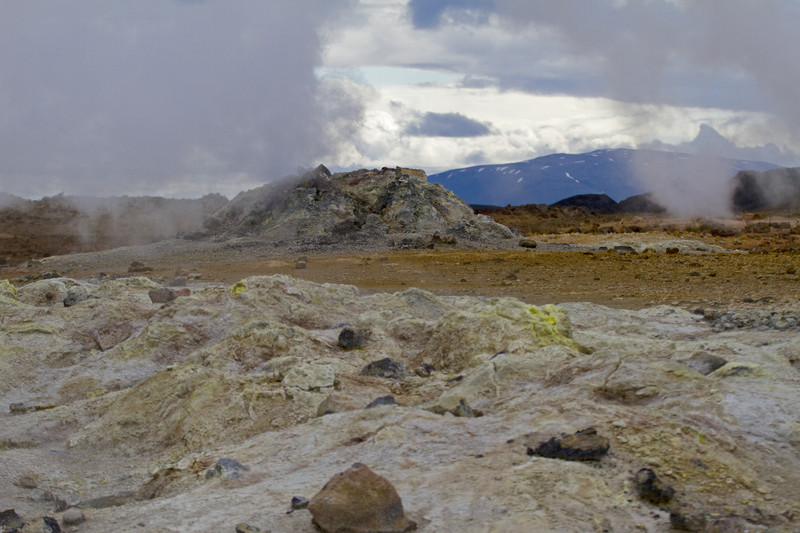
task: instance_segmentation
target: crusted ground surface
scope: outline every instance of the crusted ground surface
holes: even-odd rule
[[[361,461],[395,485],[411,518],[427,531],[669,531],[670,513],[696,524],[726,519],[758,531],[794,531],[798,527],[800,422],[796,409],[800,387],[797,298],[789,283],[769,301],[729,296],[717,314],[668,305],[615,309],[563,296],[552,305],[533,306],[524,298],[502,296],[500,289],[526,286],[524,280],[492,280],[476,286],[496,296],[440,295],[425,290],[425,281],[445,256],[472,257],[464,267],[507,267],[510,261],[585,260],[587,265],[638,258],[643,263],[737,258],[742,255],[597,252],[423,252],[404,255],[421,262],[415,281],[397,291],[362,290],[352,285],[324,284],[284,275],[246,277],[233,282],[189,281],[190,294],[164,304],[152,303],[148,292],[163,286],[145,275],[106,279],[57,278],[3,286],[0,363],[1,508],[15,508],[23,517],[60,516],[64,503],[83,507],[87,520],[74,531],[232,531],[239,522],[274,531],[314,531],[307,511],[286,512],[292,496],[312,497],[332,475]],[[527,449],[553,437],[590,427],[609,440],[610,451],[597,462],[575,462],[527,456]],[[633,482],[636,472],[646,466],[676,490],[673,501],[657,506],[639,499]],[[388,357],[405,366],[405,374],[361,375],[365,365]],[[362,346],[345,350],[337,340],[347,327],[363,334]],[[234,458],[248,469],[229,477],[214,468],[221,458]],[[377,269],[401,267],[390,254],[360,261]],[[392,394],[399,405],[364,409],[373,399]],[[562,269],[537,281],[569,283]],[[456,417],[462,402],[483,417]],[[315,260],[310,256],[307,268],[292,271],[301,275],[313,272]],[[61,301],[70,296],[77,302],[66,308]]]

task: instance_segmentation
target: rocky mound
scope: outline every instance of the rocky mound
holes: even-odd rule
[[[534,307],[512,298],[438,297],[416,288],[393,294],[361,294],[355,287],[312,283],[285,276],[251,277],[232,285],[201,285],[163,305],[152,301],[160,286],[143,276],[102,282],[61,278],[35,282],[18,288],[0,283],[0,429],[0,506],[33,523],[45,514],[66,523],[68,505],[83,508],[81,531],[234,531],[272,530],[313,532],[312,517],[302,504],[355,462],[365,465],[390,495],[389,514],[402,519],[397,531],[414,521],[422,531],[668,531],[671,526],[693,531],[795,531],[800,513],[800,466],[797,455],[800,345],[795,329],[717,327],[705,316],[666,306],[636,311],[616,310],[588,304]],[[353,498],[336,500],[345,516],[366,519],[355,506],[370,486],[347,482]],[[320,496],[311,498],[315,524],[323,524]]]
[[[423,171],[402,168],[356,171],[331,175],[327,168],[321,166],[299,177],[289,178],[241,193],[206,222],[205,231],[195,236],[224,238],[247,236],[276,241],[334,242],[351,239],[379,238],[389,235],[412,234],[437,235],[470,240],[512,238],[514,232],[484,216],[476,216],[471,208],[441,185],[429,183]]]
[[[563,199],[551,205],[553,207],[565,207],[569,206],[578,207],[584,207],[591,211],[599,213],[615,213],[618,209],[618,205],[616,201],[604,194],[582,194]]]
[[[795,209],[800,208],[800,168],[782,168],[763,172],[749,171],[741,171],[732,179],[732,187],[731,206],[736,211],[749,211],[779,209]]]

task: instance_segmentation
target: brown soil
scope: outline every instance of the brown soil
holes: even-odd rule
[[[498,221],[515,227],[540,243],[592,244],[603,240],[626,239],[648,242],[681,238],[698,240],[740,253],[702,254],[664,254],[660,253],[622,254],[614,252],[547,251],[524,249],[513,251],[468,251],[449,248],[419,251],[377,250],[343,253],[287,252],[267,243],[249,242],[236,244],[169,241],[144,248],[123,248],[103,253],[66,255],[0,269],[0,277],[14,280],[18,284],[52,271],[74,278],[129,275],[130,262],[140,261],[152,270],[142,274],[167,283],[180,269],[201,274],[201,281],[231,283],[252,275],[285,274],[318,282],[353,284],[367,291],[395,291],[414,286],[439,294],[465,294],[487,296],[513,296],[534,304],[587,301],[623,308],[638,308],[661,304],[676,304],[691,308],[721,306],[747,299],[757,301],[767,299],[800,298],[800,233],[796,216],[784,214],[751,215],[732,221],[680,221],[652,216],[613,216],[593,217],[580,212],[569,216],[536,215],[504,210],[491,214]],[[546,220],[550,234],[535,234],[525,230]],[[307,256],[306,268],[297,268],[296,262],[302,256]],[[617,233],[634,226],[635,231],[623,234]],[[585,232],[565,233],[583,227]]]

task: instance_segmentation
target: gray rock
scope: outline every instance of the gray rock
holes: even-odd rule
[[[388,405],[400,405],[396,401],[393,395],[387,395],[378,398],[369,403],[364,409],[369,409],[381,406]]]
[[[242,473],[248,471],[250,468],[242,464],[237,460],[233,458],[227,458],[225,457],[218,460],[214,467],[206,472],[206,478],[217,476],[227,480],[238,479],[242,477]]]
[[[405,368],[403,364],[392,360],[393,359],[387,357],[383,359],[371,362],[363,368],[360,374],[366,376],[372,376],[398,380],[405,378]]]
[[[635,476],[635,484],[637,492],[640,498],[655,505],[659,505],[669,503],[672,499],[675,493],[674,489],[658,478],[654,471],[648,468],[641,468]]]
[[[295,510],[303,509],[307,508],[309,504],[309,500],[307,498],[300,496],[294,496],[291,501],[291,508]]]
[[[0,512],[0,531],[5,532],[13,532],[22,527],[24,524],[23,518],[16,513],[14,509],[11,509]]]
[[[609,440],[597,434],[595,428],[588,428],[571,435],[563,435],[541,443],[535,448],[528,448],[526,454],[572,461],[589,461],[598,460],[609,451]]]
[[[66,510],[62,516],[62,520],[65,525],[76,525],[81,523],[85,521],[85,516],[83,510],[79,508],[75,507],[71,507]]]
[[[338,337],[338,345],[344,349],[348,350],[363,347],[365,339],[364,331],[355,329],[348,327],[343,328]]]
[[[70,292],[66,298],[64,298],[63,303],[64,307],[70,307],[87,300],[88,296],[84,293],[74,292]]]

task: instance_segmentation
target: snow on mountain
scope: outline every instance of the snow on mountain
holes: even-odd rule
[[[468,203],[492,205],[518,205],[534,203],[551,204],[568,197],[583,194],[606,194],[617,201],[653,190],[652,184],[646,185],[641,175],[650,168],[685,169],[693,167],[704,169],[713,167],[727,174],[725,178],[731,178],[742,170],[752,170],[763,171],[780,167],[770,163],[720,158],[654,150],[605,149],[582,154],[553,154],[521,162],[492,165],[483,165],[450,170],[429,176],[429,181],[442,184]]]

